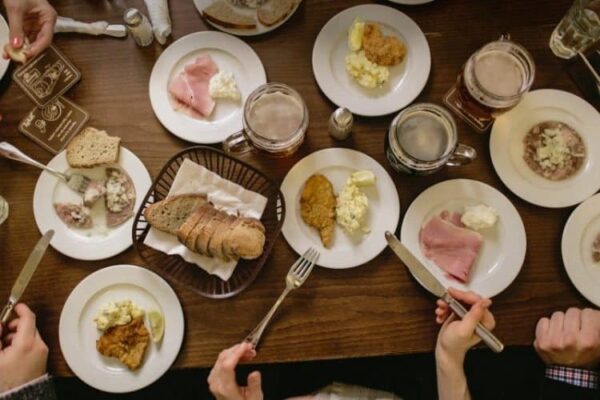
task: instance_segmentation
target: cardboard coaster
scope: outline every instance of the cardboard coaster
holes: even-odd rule
[[[23,121],[19,125],[19,130],[24,134],[52,153],[56,154],[63,150],[72,138],[75,135],[80,131],[89,118],[89,114],[79,106],[63,97],[60,97],[53,102],[42,108],[36,107],[30,111]]]
[[[80,80],[81,76],[80,71],[76,69],[70,61],[54,46],[50,46],[47,50],[26,64],[16,69],[13,75],[13,79],[36,104],[40,107],[44,107],[62,95],[76,83]]]

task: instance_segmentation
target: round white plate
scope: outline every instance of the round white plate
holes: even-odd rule
[[[106,228],[104,224],[104,205],[101,198],[92,208],[92,215],[96,228],[84,230],[69,228],[58,216],[54,208],[54,202],[63,202],[82,203],[82,196],[72,190],[64,183],[54,176],[45,171],[40,175],[35,188],[33,200],[34,217],[39,230],[42,234],[51,229],[55,230],[55,234],[50,244],[54,249],[67,256],[81,260],[99,260],[109,258],[122,252],[132,245],[132,236],[133,216],[123,224],[113,229]],[[130,151],[121,147],[118,166],[127,172],[135,186],[136,198],[134,213],[136,213],[152,183],[149,173],[140,159]],[[47,165],[59,171],[65,171],[70,170],[66,157],[66,150],[56,155]],[[90,169],[72,170],[81,173],[91,178],[103,178],[105,166]]]
[[[150,78],[149,89],[151,104],[155,114],[162,124],[177,137],[193,143],[210,144],[221,142],[228,136],[243,129],[243,104],[248,95],[258,87],[266,83],[266,76],[264,68],[259,58],[252,48],[236,37],[220,32],[205,31],[193,33],[174,42],[163,52],[154,65]],[[176,111],[173,107],[168,90],[168,85],[171,79],[181,72],[186,64],[193,62],[195,58],[204,54],[210,55],[221,70],[233,73],[242,95],[241,102],[218,99],[212,115],[206,119],[197,119],[190,116],[183,111]]]
[[[8,25],[6,21],[2,15],[0,15],[0,43],[3,45],[9,42],[9,29]],[[11,60],[6,60],[2,57],[0,57],[0,80],[5,75],[7,70]]]
[[[456,179],[439,183],[422,192],[408,208],[401,227],[401,240],[445,287],[453,287],[463,290],[471,290],[485,297],[493,297],[508,287],[517,276],[523,264],[526,252],[526,232],[520,215],[511,202],[498,190],[481,182],[465,179]],[[469,282],[464,284],[449,276],[432,261],[426,258],[421,252],[419,238],[420,229],[426,221],[445,210],[452,212],[464,212],[464,206],[484,204],[495,208],[499,215],[498,222],[494,227],[480,231],[484,238],[484,244],[479,255],[471,269]]]
[[[600,194],[597,194],[579,205],[571,215],[568,220],[563,231],[561,247],[563,261],[567,274],[578,291],[591,302],[600,307],[600,263],[595,263],[592,258],[592,245],[600,231]]]
[[[600,126],[600,114],[589,104],[579,97],[567,92],[551,89],[545,89],[528,92],[516,107],[496,119],[491,132],[490,145],[491,158],[495,169],[501,180],[511,191],[524,200],[543,207],[556,208],[572,206],[588,198],[600,189],[600,161],[597,156],[600,151],[600,136],[597,131]],[[568,124],[579,133],[585,144],[587,155],[584,165],[575,175],[562,181],[550,181],[538,175],[530,169],[523,159],[524,146],[523,141],[525,136],[534,125],[547,120],[559,121]]]
[[[384,168],[372,158],[358,151],[340,148],[331,148],[312,153],[297,163],[286,176],[281,186],[281,190],[284,196],[287,211],[282,231],[285,238],[296,253],[302,254],[311,246],[321,252],[317,264],[323,267],[335,269],[344,269],[359,266],[368,262],[377,256],[387,245],[384,235],[385,231],[395,231],[399,220],[400,210],[400,203],[394,182]],[[342,190],[349,175],[358,170],[370,170],[376,175],[376,182],[374,186],[361,188],[369,199],[369,208],[367,222],[372,231],[364,235],[359,234],[351,236],[336,224],[333,243],[330,249],[326,249],[322,244],[317,230],[309,226],[302,220],[300,212],[300,198],[306,180],[314,174],[322,174],[330,180],[337,195]]]
[[[296,3],[293,9],[283,20],[272,26],[266,26],[260,23],[256,17],[257,28],[253,29],[233,29],[224,27],[214,23],[207,19],[204,19],[204,21],[219,30],[238,36],[255,36],[264,34],[273,31],[288,21],[297,10],[302,0],[296,0]],[[214,0],[194,0],[194,4],[201,16],[203,10],[214,2]],[[235,8],[241,13],[252,16],[256,16],[256,11],[251,9],[247,9],[240,7]]]
[[[159,379],[172,365],[180,350],[184,334],[184,317],[181,305],[174,290],[158,275],[144,268],[130,265],[117,265],[96,271],[84,279],[76,286],[67,299],[61,313],[59,325],[59,340],[62,353],[71,370],[85,383],[99,390],[114,393],[132,392],[145,387]],[[163,339],[158,343],[149,342],[141,367],[135,371],[131,371],[116,359],[103,356],[96,351],[96,340],[101,336],[93,321],[102,306],[108,302],[120,301],[126,299],[130,299],[147,312],[157,310],[163,314],[165,330]],[[149,324],[146,318],[145,324],[148,329]]]
[[[424,34],[415,22],[403,13],[390,7],[378,5],[361,5],[344,10],[328,21],[319,34],[314,45],[312,56],[313,73],[320,88],[329,99],[338,106],[348,108],[352,113],[364,116],[379,116],[396,112],[409,104],[420,94],[426,83],[430,73],[431,61],[429,45]],[[390,68],[390,79],[382,88],[368,89],[361,86],[346,72],[345,57],[349,52],[347,44],[348,29],[357,17],[365,21],[379,22],[385,35],[393,34],[403,41],[407,50],[405,60],[399,65]]]
[[[397,4],[410,5],[416,5],[425,4],[433,1],[435,0],[388,0],[390,1]]]

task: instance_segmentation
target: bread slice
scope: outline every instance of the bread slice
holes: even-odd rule
[[[199,253],[212,257],[212,255],[209,251],[209,245],[210,241],[216,232],[219,227],[226,221],[228,216],[225,212],[221,211],[217,211],[214,215],[210,222],[206,225],[204,227],[197,238],[196,243],[196,248]]]
[[[207,202],[196,208],[188,218],[182,224],[177,231],[177,238],[182,244],[186,243],[187,239],[204,214],[210,211],[215,208],[208,202]]]
[[[177,195],[155,203],[147,207],[144,211],[144,215],[149,224],[154,228],[173,235],[177,235],[178,230],[190,215],[200,206],[207,202],[206,196],[195,194],[189,194],[185,195]]]
[[[223,252],[223,243],[226,235],[228,231],[232,224],[238,220],[238,218],[232,215],[227,215],[226,219],[222,222],[213,235],[209,243],[208,252],[212,257],[219,258],[226,261],[230,261],[230,258],[225,256]]]
[[[7,54],[13,61],[25,64],[27,61],[28,56],[27,55],[31,47],[29,40],[26,37],[22,46],[16,49],[12,47],[12,45],[8,43],[5,44],[4,50]]]
[[[211,22],[223,27],[235,29],[256,29],[256,22],[254,18],[241,13],[232,6],[226,0],[216,0],[202,11],[202,16]]]
[[[241,258],[251,260],[259,257],[262,255],[266,238],[264,226],[258,220],[251,218],[246,218],[240,217],[236,222],[232,224],[225,236],[223,243],[223,252],[225,256],[235,260]]]
[[[263,25],[268,26],[272,26],[277,24],[286,18],[293,10],[296,4],[296,0],[271,0],[266,3],[259,8],[257,12],[258,19]]]
[[[98,130],[89,126],[81,133],[71,140],[67,148],[66,152],[68,164],[73,168],[90,168],[102,165],[118,163],[121,138],[113,136],[109,136],[105,131]]]
[[[196,246],[197,240],[199,236],[208,223],[209,224],[213,217],[218,211],[213,207],[205,213],[204,213],[186,240],[184,244],[186,247],[194,252],[201,254],[206,255],[206,254],[199,252]]]

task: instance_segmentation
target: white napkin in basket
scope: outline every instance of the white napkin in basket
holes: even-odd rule
[[[169,192],[169,196],[184,194],[205,194],[210,202],[218,209],[234,214],[238,213],[243,216],[260,219],[267,204],[267,198],[230,181],[225,179],[188,159],[186,159],[179,168]],[[220,259],[204,256],[193,252],[180,243],[176,237],[167,233],[151,228],[144,242],[148,246],[170,255],[180,255],[184,260],[197,265],[209,273],[217,276],[226,281],[230,278],[237,264],[236,260],[227,262]]]

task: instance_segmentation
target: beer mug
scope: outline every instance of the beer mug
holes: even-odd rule
[[[451,114],[445,109],[437,105],[428,103],[420,103],[409,107],[400,112],[391,123],[385,142],[385,151],[387,159],[395,170],[402,173],[421,175],[431,174],[446,166],[458,166],[467,164],[473,161],[477,155],[476,151],[472,147],[458,143],[458,137],[456,124]]]
[[[238,154],[253,150],[275,157],[282,157],[290,155],[298,149],[304,140],[309,120],[308,108],[298,92],[285,84],[277,83],[268,83],[261,86],[251,93],[244,104],[243,121],[244,129],[228,137],[223,143],[223,150],[230,154]]]
[[[511,41],[509,36],[505,35],[498,40],[485,45],[478,50],[468,59],[459,75],[455,84],[444,97],[444,103],[478,132],[483,133],[490,127],[495,117],[515,106],[526,92],[530,90],[534,80],[535,66],[532,56],[523,46]]]
[[[600,2],[596,0],[576,0],[552,33],[549,43],[551,49],[555,55],[561,58],[568,59],[574,57],[579,51],[583,51],[600,39]]]

